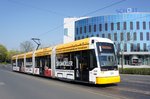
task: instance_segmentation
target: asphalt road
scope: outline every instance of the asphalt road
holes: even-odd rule
[[[12,72],[10,68],[3,66],[4,67],[0,67],[0,99],[150,99],[150,76],[127,75],[121,75],[122,82],[116,85],[109,85],[101,86],[85,84],[81,84],[58,81],[59,80],[49,79],[43,78],[20,73]]]

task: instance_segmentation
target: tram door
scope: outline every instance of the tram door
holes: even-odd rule
[[[79,62],[79,56],[75,56],[75,80],[82,80],[80,79],[81,73],[80,75],[81,71],[80,73]]]
[[[79,56],[75,56],[75,62],[76,60],[75,65],[76,65],[75,72],[75,80],[85,81],[89,81],[89,68],[88,61],[87,57],[85,57],[81,55]],[[87,55],[87,54],[86,53],[86,55]]]
[[[40,60],[40,75],[42,75],[43,77],[44,73],[44,61],[41,57]]]

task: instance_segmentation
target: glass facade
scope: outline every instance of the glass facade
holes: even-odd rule
[[[131,59],[136,57],[138,60],[138,64],[147,65],[147,64],[150,65],[150,56],[150,13],[143,13],[139,12],[141,13],[126,13],[122,14],[110,15],[94,17],[87,18],[79,20],[75,22],[75,40],[77,40],[89,37],[99,37],[108,38],[114,41],[116,45],[117,51],[124,51],[124,60],[125,58],[124,64],[134,64]],[[118,59],[120,65],[120,59]],[[122,52],[117,52],[120,53]]]

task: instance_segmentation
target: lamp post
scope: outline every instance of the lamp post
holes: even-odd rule
[[[122,48],[121,53],[122,58],[121,59],[121,63],[122,73],[123,73],[124,61],[124,48]],[[124,43],[121,44],[124,46]]]

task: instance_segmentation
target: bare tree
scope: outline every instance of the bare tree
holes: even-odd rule
[[[28,41],[23,41],[25,42],[20,43],[20,50],[23,52],[28,52],[34,50],[34,46],[33,46],[32,42]]]

